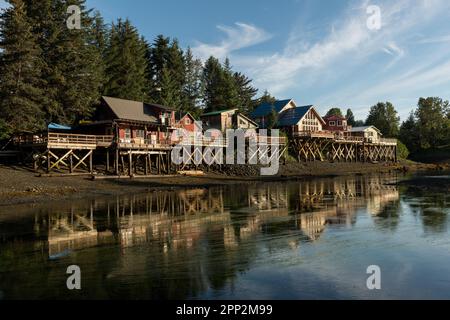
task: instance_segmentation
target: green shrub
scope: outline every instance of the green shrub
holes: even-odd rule
[[[0,119],[0,140],[5,140],[9,138],[10,137],[10,133],[5,121],[2,119]]]
[[[397,158],[403,160],[408,158],[410,153],[408,149],[405,144],[404,144],[400,141],[398,141],[397,150]]]

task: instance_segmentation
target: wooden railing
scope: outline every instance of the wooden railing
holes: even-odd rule
[[[316,132],[308,131],[302,131],[298,132],[294,132],[293,135],[292,133],[293,137],[302,137],[319,138],[335,139],[335,135],[333,132],[323,131],[314,131]]]
[[[346,136],[344,137],[338,137],[337,136],[336,141],[348,142],[359,143],[363,143],[365,142],[365,138],[364,137],[350,136]]]
[[[258,135],[257,138],[258,143],[262,144],[273,145],[286,145],[288,140],[286,137],[278,137],[266,136],[262,136]]]
[[[13,138],[13,144],[16,145],[31,145],[42,144],[46,144],[48,140],[48,136],[46,135],[41,134],[37,135],[23,135],[17,136]]]
[[[146,148],[144,149],[151,148],[170,148],[172,144],[171,140],[169,139],[155,139],[157,140],[151,139],[137,138],[134,138],[130,139],[120,139],[119,142],[119,146],[123,148]]]
[[[396,145],[398,144],[398,140],[397,139],[381,138],[380,141],[381,144],[388,145]]]
[[[186,146],[196,146],[217,147],[224,147],[228,146],[228,139],[221,137],[207,137],[203,136],[195,137],[191,135],[191,136],[188,137],[184,137],[184,138],[177,141],[174,141],[174,145],[175,144]]]
[[[48,133],[47,143],[51,146],[63,146],[95,147],[99,145],[109,145],[113,143],[114,136],[92,135],[70,134],[52,133]]]

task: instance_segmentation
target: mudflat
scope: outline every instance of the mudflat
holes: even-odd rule
[[[301,179],[310,179],[314,177],[340,176],[362,174],[386,173],[399,171],[446,170],[440,165],[433,165],[408,162],[402,162],[395,164],[344,163],[313,162],[309,163],[289,163],[280,167],[279,175],[267,177],[258,176],[258,170],[244,166],[237,166],[226,172],[215,172],[196,177],[188,176],[157,176],[143,179],[138,177],[130,179],[103,179],[93,180],[91,176],[76,176],[54,177],[39,176],[34,172],[25,168],[12,166],[0,166],[0,205],[41,202],[46,201],[92,197],[102,195],[112,195],[153,190],[186,187],[205,187],[218,185],[251,183],[257,181],[283,181]]]

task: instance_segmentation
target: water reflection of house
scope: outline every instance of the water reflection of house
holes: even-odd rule
[[[298,221],[298,227],[308,239],[314,241],[318,239],[324,230],[331,217],[336,217],[338,211],[334,208],[335,209],[324,210],[316,212],[310,213],[305,213],[300,215]]]
[[[392,201],[398,200],[399,194],[395,187],[386,185],[379,179],[366,179],[362,177],[303,181],[295,187],[279,183],[249,186],[246,194],[239,194],[239,204],[246,203],[231,212],[226,209],[226,200],[236,204],[236,198],[224,199],[223,188],[180,190],[165,192],[153,192],[142,195],[122,196],[113,201],[109,201],[66,210],[66,214],[50,215],[42,221],[38,220],[36,230],[48,230],[49,255],[53,255],[68,250],[76,250],[110,242],[118,243],[123,248],[143,243],[151,242],[167,253],[171,250],[188,249],[195,247],[199,240],[211,233],[219,233],[223,235],[223,243],[226,248],[238,248],[241,241],[252,240],[255,236],[269,232],[266,226],[285,229],[291,225],[292,230],[300,230],[309,241],[318,239],[327,226],[336,225],[351,227],[356,221],[356,214],[360,208],[367,208],[372,214],[376,214]]]
[[[356,177],[352,179],[344,178],[308,181],[300,184],[298,190],[298,196],[299,200],[295,201],[297,211],[299,215],[299,227],[310,240],[317,240],[325,229],[327,225],[345,225],[349,227],[355,223],[357,210],[364,207],[370,212],[376,214],[382,210],[388,204],[399,199],[399,193],[396,187],[387,185],[384,181],[379,178],[368,179],[365,177]]]
[[[43,225],[48,225],[48,243],[50,256],[56,255],[67,250],[76,250],[96,246],[100,243],[111,241],[118,241],[123,248],[150,241],[156,241],[166,248],[190,247],[197,241],[208,225],[220,224],[230,220],[229,213],[224,210],[222,193],[203,189],[182,191],[151,193],[141,196],[120,197],[115,201],[103,206],[108,219],[95,220],[94,204],[89,207],[71,208],[69,213],[54,215],[36,221],[36,229],[41,230]]]

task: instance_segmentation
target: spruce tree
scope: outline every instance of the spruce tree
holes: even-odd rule
[[[167,103],[167,97],[173,97],[169,100],[175,105],[171,106],[183,110],[185,78],[186,69],[183,51],[180,47],[177,39],[171,40],[160,34],[155,40],[153,44],[149,49],[148,55],[148,77],[150,85],[149,95],[152,101],[161,104]]]
[[[224,63],[221,76],[221,86],[222,92],[224,99],[224,106],[226,109],[241,108],[238,89],[233,73],[230,63],[229,59],[227,58]]]
[[[41,77],[45,81],[44,86],[46,93],[43,103],[47,121],[59,122],[66,124],[72,124],[90,116],[93,110],[93,106],[98,100],[103,79],[103,70],[101,53],[93,43],[93,20],[85,4],[85,0],[70,0],[66,1],[60,0],[44,0],[40,1],[26,0],[27,10],[33,26],[33,31],[38,38],[44,64]],[[77,5],[81,11],[81,29],[69,29],[66,24],[70,16],[66,11],[69,5]]]
[[[347,122],[349,126],[355,126],[356,122],[353,112],[351,109],[348,109],[346,115]]]
[[[32,27],[26,13],[25,3],[21,0],[9,0],[10,7],[4,10],[0,17],[0,46],[1,50],[0,59],[0,117],[2,120],[2,129],[3,133],[0,134],[4,138],[8,133],[32,132],[44,128],[45,124],[41,107],[44,94],[42,90],[41,75],[42,64],[41,57],[41,52],[35,36],[32,31]]]
[[[253,100],[259,89],[254,88],[251,84],[252,80],[245,75],[239,72],[235,72],[233,76],[235,84],[238,94],[239,103],[238,104],[240,111],[246,114],[250,114],[254,109],[254,105]]]
[[[185,110],[181,108],[182,104],[182,97],[179,92],[178,88],[178,84],[172,73],[169,68],[163,68],[162,75],[161,83],[161,87],[158,98],[153,100],[162,105],[174,108],[181,110]]]
[[[118,23],[112,25],[110,33],[109,42],[106,52],[106,73],[107,77],[104,94],[110,96],[125,99],[140,101],[146,100],[148,83],[146,75],[147,69],[146,51],[147,47],[144,39],[140,38],[136,28],[132,26],[129,20],[123,21],[119,19]]]
[[[200,59],[195,59],[190,48],[188,48],[185,54],[185,76],[183,92],[183,106],[187,112],[188,111],[195,116],[200,112],[199,107],[201,96],[201,87],[202,63]]]
[[[224,109],[225,104],[225,100],[222,91],[222,87],[223,69],[218,59],[211,56],[205,63],[203,71],[202,79],[203,87],[203,96],[205,107],[206,112],[216,111]]]
[[[265,90],[262,96],[258,99],[254,101],[254,105],[257,106],[261,105],[262,104],[269,104],[274,105],[277,100],[276,98],[271,95],[268,91],[269,90]]]

